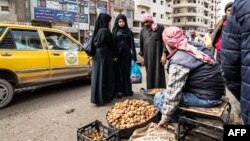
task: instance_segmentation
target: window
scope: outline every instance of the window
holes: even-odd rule
[[[163,13],[162,15],[161,13],[161,19],[165,18],[164,17]]]
[[[144,25],[143,21],[142,23],[141,21],[141,27],[145,26]]]
[[[46,7],[46,0],[37,0],[37,6],[40,7]]]
[[[9,11],[9,7],[7,6],[1,6],[1,11]]]
[[[172,18],[168,17],[169,20]]]
[[[135,27],[139,27],[139,22],[135,21],[133,21],[133,26]]]
[[[177,22],[180,22],[180,19],[177,19]]]
[[[193,22],[196,22],[196,20],[197,19],[193,18]]]
[[[141,11],[141,14],[145,13],[145,11]]]
[[[126,13],[127,18],[131,19],[133,14],[132,15],[132,11],[131,10],[127,10]]]
[[[59,3],[60,7],[59,6],[60,10],[67,11],[67,3]],[[84,10],[84,8],[83,10],[81,6],[80,9],[80,13],[85,11]]]
[[[13,39],[10,32],[8,32],[6,36],[4,38],[0,43],[0,49],[16,49],[15,45],[13,41]]]
[[[153,17],[156,17],[156,13],[154,11],[153,13]]]
[[[94,26],[95,25],[96,15],[97,14],[90,14],[90,26]]]
[[[48,44],[48,49],[53,50],[65,50],[78,51],[79,49],[78,45],[71,41],[69,38],[64,35],[60,33],[48,32],[44,32],[44,34]]]
[[[67,4],[65,3],[63,4],[62,5],[62,10],[67,11]]]
[[[0,37],[2,33],[3,32],[3,28],[1,26],[0,29]]]
[[[156,0],[153,0],[153,3],[156,3]]]
[[[164,5],[164,1],[161,1],[161,5]]]
[[[14,40],[16,47],[17,50],[33,50],[42,49],[42,47],[41,43],[40,38],[37,31],[35,30],[24,30],[16,29],[12,29],[12,33],[14,38]]]

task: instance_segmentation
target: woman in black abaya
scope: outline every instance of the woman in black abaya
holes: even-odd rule
[[[115,82],[115,93],[117,97],[128,96],[132,96],[133,94],[130,78],[131,63],[132,59],[136,62],[136,54],[134,42],[134,39],[132,31],[128,28],[127,19],[125,15],[121,14],[120,14],[116,17],[112,32],[113,34],[117,56],[117,58],[118,58],[116,62],[114,62]]]
[[[114,49],[114,45],[112,33],[110,31],[109,26],[111,19],[112,18],[108,15],[103,13],[101,13],[98,17],[96,21],[93,36],[92,44],[95,46],[96,50],[93,56],[92,76],[91,79],[91,102],[96,104],[99,105],[104,105],[104,104],[109,102],[114,99],[114,86],[113,67],[113,63]]]

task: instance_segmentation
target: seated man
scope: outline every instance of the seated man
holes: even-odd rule
[[[162,116],[161,120],[156,127],[163,126],[167,126],[172,118],[176,110],[179,105],[184,106],[188,106],[209,107],[217,105],[222,103],[221,99],[222,95],[225,95],[225,88],[223,79],[220,70],[219,65],[208,55],[211,55],[210,51],[202,46],[202,44],[193,42],[188,43],[183,33],[182,29],[175,27],[170,27],[165,29],[162,35],[164,41],[170,54],[168,57],[169,64],[168,70],[169,78],[166,91],[156,94],[154,101],[156,106],[161,110]]]

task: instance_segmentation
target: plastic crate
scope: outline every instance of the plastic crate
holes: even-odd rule
[[[86,136],[85,133],[90,133],[94,131],[95,130],[99,131],[103,133],[105,137],[105,140],[103,141],[118,141],[122,140],[120,138],[120,131],[118,129],[112,128],[107,127],[103,125],[100,121],[97,120],[81,128],[78,128],[77,133],[77,141],[94,141],[94,140]]]

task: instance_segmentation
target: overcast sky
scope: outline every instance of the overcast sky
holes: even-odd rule
[[[222,1],[220,7],[221,5],[221,9],[220,14],[223,15],[224,15],[224,8],[227,3],[234,1],[235,0],[220,0]]]

